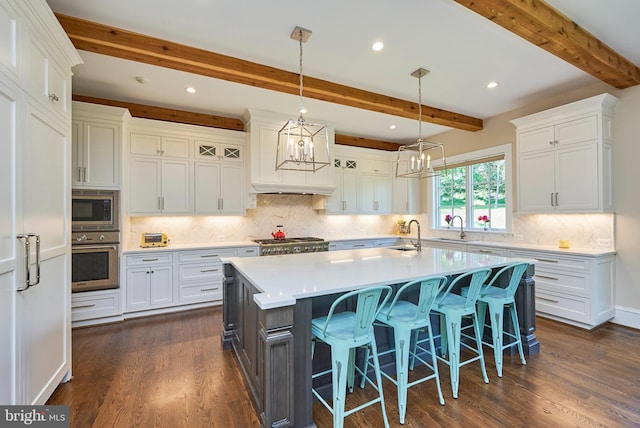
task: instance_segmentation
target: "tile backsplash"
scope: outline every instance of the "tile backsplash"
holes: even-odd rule
[[[443,231],[429,230],[429,215],[327,215],[313,209],[311,195],[286,195],[262,194],[257,196],[257,209],[247,210],[247,216],[187,216],[165,217],[130,217],[130,226],[123,236],[127,249],[139,246],[141,232],[163,232],[168,234],[172,244],[179,245],[229,241],[243,241],[270,237],[277,225],[282,225],[287,236],[294,237],[313,236],[328,239],[387,235],[396,233],[397,220],[416,218],[422,225],[422,236],[444,236],[455,235],[456,231]],[[569,240],[573,248],[614,248],[614,214],[513,214],[513,233],[487,232],[468,232],[468,240],[513,241],[545,246],[557,246],[559,239]]]

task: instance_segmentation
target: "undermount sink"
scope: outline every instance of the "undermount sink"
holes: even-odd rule
[[[398,251],[416,251],[418,250],[414,247],[410,246],[401,246],[397,247],[391,247],[389,248]]]

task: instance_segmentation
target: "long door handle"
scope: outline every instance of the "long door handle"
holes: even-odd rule
[[[25,254],[25,278],[24,287],[18,289],[17,291],[21,292],[26,290],[32,286],[38,285],[40,282],[40,272],[41,268],[40,263],[40,235],[36,233],[26,233],[17,235],[17,238],[24,240]],[[30,259],[30,247],[31,243],[30,239],[33,237],[35,238],[36,248],[36,278],[34,282],[31,282]]]

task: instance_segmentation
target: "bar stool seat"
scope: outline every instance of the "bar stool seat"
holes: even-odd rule
[[[441,356],[437,358],[450,367],[450,375],[453,397],[457,399],[459,386],[459,371],[461,367],[474,361],[479,360],[481,367],[484,382],[489,383],[487,375],[482,348],[478,318],[476,312],[476,303],[481,287],[491,273],[491,269],[476,269],[457,276],[450,284],[446,290],[438,296],[432,310],[440,315]],[[461,340],[462,334],[461,322],[463,317],[470,317],[475,334],[476,349]],[[466,297],[453,292],[461,281],[466,280],[471,277]],[[477,355],[461,362],[461,347],[464,347],[476,353]],[[442,358],[447,354],[449,358]]]
[[[407,390],[411,387],[431,379],[435,379],[440,403],[444,406],[444,400],[441,389],[431,323],[430,316],[431,309],[436,298],[446,283],[448,278],[441,276],[433,276],[409,282],[398,289],[391,303],[384,305],[377,316],[374,325],[393,329],[395,346],[389,350],[379,353],[379,357],[394,352],[396,367],[396,379],[383,371],[382,375],[394,383],[397,387],[399,417],[400,423],[404,425],[407,407]],[[409,382],[408,377],[409,371],[414,368],[416,358],[431,370],[427,375]],[[417,304],[400,298],[409,296],[409,294],[418,291]],[[418,351],[430,353],[430,362],[425,361],[422,357],[417,355]],[[427,337],[418,341],[418,332],[426,329]],[[364,372],[366,373],[370,359],[366,355]],[[410,346],[412,332],[416,332],[413,347]],[[429,342],[429,349],[424,348],[422,344]],[[409,358],[411,354],[411,366],[409,366]],[[364,387],[364,378],[360,387]]]
[[[477,312],[482,331],[487,327],[485,320],[487,307],[489,311],[490,325],[492,333],[492,343],[482,342],[487,346],[493,348],[496,369],[499,377],[503,375],[503,356],[504,350],[517,345],[521,363],[526,365],[515,303],[515,292],[529,264],[525,262],[520,262],[509,265],[499,270],[489,283],[482,287],[477,302]],[[512,334],[504,329],[504,312],[505,306],[509,311],[514,331]],[[504,288],[493,285],[502,277],[510,274],[508,285]],[[512,340],[504,344],[503,335]]]
[[[312,319],[311,331],[312,335],[312,359],[314,354],[316,342],[323,342],[331,346],[331,368],[318,373],[312,374],[312,380],[331,372],[332,380],[333,401],[331,406],[313,387],[312,392],[318,399],[332,414],[334,427],[343,427],[344,418],[368,406],[380,402],[382,409],[385,428],[389,426],[385,408],[383,390],[373,325],[376,316],[382,307],[389,299],[392,289],[388,286],[377,286],[346,293],[333,302],[327,316]],[[352,393],[354,382],[354,374],[356,370],[378,391],[378,397],[345,412],[345,399],[347,386]],[[372,382],[355,364],[355,352],[357,347],[366,347],[373,359],[376,382]],[[336,307],[346,300],[357,297],[355,312],[349,311],[334,313]]]

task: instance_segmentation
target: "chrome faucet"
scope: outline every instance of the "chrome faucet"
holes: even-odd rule
[[[408,224],[407,229],[407,234],[411,233],[411,224],[415,222],[416,223],[418,228],[417,231],[417,242],[412,242],[412,244],[416,249],[419,252],[421,252],[421,231],[420,224],[416,219],[412,219]]]
[[[456,215],[452,217],[451,221],[451,225],[453,226],[454,220],[457,218],[461,219],[460,220],[461,225],[460,226],[460,239],[464,239],[466,236],[466,235],[463,229],[463,219],[458,215]]]

